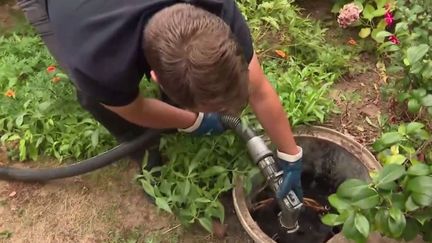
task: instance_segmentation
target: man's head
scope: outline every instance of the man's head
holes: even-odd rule
[[[146,58],[152,69],[152,78],[157,81],[165,93],[175,102],[182,107],[196,111],[212,111],[232,113],[238,113],[246,106],[248,98],[248,66],[241,49],[227,24],[221,19],[211,13],[188,4],[177,4],[157,12],[150,20],[144,30],[143,46]]]

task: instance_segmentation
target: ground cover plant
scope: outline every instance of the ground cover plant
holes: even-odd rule
[[[52,156],[64,161],[88,158],[106,150],[115,144],[113,139],[102,126],[92,119],[90,115],[79,107],[70,81],[53,60],[38,37],[28,28],[25,33],[16,33],[5,35],[0,39],[0,80],[0,88],[4,95],[0,98],[3,105],[0,108],[0,130],[1,140],[7,147],[11,158],[23,161],[36,160],[41,156]],[[344,72],[350,55],[342,49],[328,44],[324,38],[326,30],[317,22],[301,16],[298,7],[290,0],[264,1],[243,0],[238,3],[251,27],[256,49],[261,58],[263,66],[270,80],[280,95],[284,108],[290,116],[291,122],[294,126],[307,123],[323,122],[330,111],[334,108],[331,101],[326,98],[330,87]],[[199,222],[208,231],[212,231],[211,223],[214,218],[223,223],[225,216],[225,211],[220,200],[221,195],[232,188],[235,176],[242,176],[248,178],[259,172],[250,162],[243,143],[232,133],[228,133],[214,138],[194,138],[179,134],[164,136],[160,148],[170,163],[162,167],[150,171],[145,171],[136,179],[147,193],[154,198],[157,206],[166,211],[174,213],[185,225]],[[263,131],[248,108],[241,118],[259,132]],[[250,181],[246,180],[246,189],[250,188]],[[161,176],[154,176],[157,171]]]
[[[430,15],[431,5],[429,1],[362,1],[338,1],[334,6],[334,12],[338,14],[339,25],[344,28],[350,27],[359,29],[359,37],[364,39],[371,37],[375,44],[375,52],[381,63],[385,63],[389,82],[382,87],[383,97],[399,102],[399,111],[402,115],[395,123],[386,125],[380,137],[376,139],[371,147],[384,169],[371,174],[371,181],[364,181],[353,179],[345,181],[329,199],[335,211],[324,216],[322,220],[325,224],[342,226],[342,233],[348,238],[357,242],[366,242],[370,233],[377,232],[384,236],[398,240],[412,240],[418,236],[431,243],[432,203],[431,146],[430,126],[431,100],[430,75],[431,41],[430,34],[431,26]]]

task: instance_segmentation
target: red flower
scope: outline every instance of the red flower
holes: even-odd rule
[[[400,42],[398,38],[394,35],[390,35],[392,36],[389,36],[389,41],[393,42],[391,43],[398,45],[396,44],[400,44]]]
[[[54,72],[56,69],[56,67],[52,65],[50,66],[48,66],[46,70],[47,70],[48,73]]]
[[[387,25],[391,25],[394,21],[394,19],[392,15],[388,10],[385,14],[385,20],[387,24]]]

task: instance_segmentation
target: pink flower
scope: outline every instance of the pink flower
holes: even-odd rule
[[[346,28],[358,20],[360,17],[361,10],[359,6],[358,7],[355,3],[351,3],[343,6],[343,8],[339,11],[339,15],[337,20],[339,24],[342,28]]]
[[[394,19],[392,15],[388,10],[385,14],[385,20],[388,26],[392,24],[394,21]]]
[[[393,42],[391,43],[398,45],[396,44],[400,44],[400,42],[398,38],[394,35],[390,35],[392,36],[389,36],[389,41]]]

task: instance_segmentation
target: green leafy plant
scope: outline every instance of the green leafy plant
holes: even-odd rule
[[[387,237],[399,240],[404,240],[408,241],[412,240],[419,234],[423,235],[423,239],[430,242],[432,241],[432,233],[430,230],[432,226],[432,166],[422,163],[406,167],[398,164],[390,164],[386,165],[373,177],[372,182],[368,182],[356,179],[349,179],[344,182],[338,187],[337,192],[329,196],[329,202],[337,211],[324,215],[321,220],[324,223],[331,226],[338,226],[342,225],[342,233],[349,239],[359,242],[365,242],[371,232],[378,232]]]
[[[401,124],[397,127],[397,131],[393,130],[384,133],[374,142],[373,147],[380,162],[384,164],[383,168],[376,172],[372,172],[370,182],[357,179],[349,179],[345,181],[338,187],[336,192],[328,198],[335,211],[323,216],[322,222],[331,226],[342,226],[342,233],[348,238],[357,242],[365,242],[371,232],[378,232],[385,236],[399,240],[411,240],[420,234],[427,241],[432,241],[432,235],[430,230],[432,226],[432,167],[430,158],[419,159],[419,155],[423,153],[429,144],[430,135],[423,124],[418,122],[412,122],[405,124]]]
[[[147,194],[152,197],[159,208],[170,213],[174,213],[185,226],[198,222],[211,233],[213,220],[219,220],[222,224],[225,219],[225,210],[220,198],[222,194],[232,189],[233,181],[236,176],[242,176],[245,180],[246,190],[250,191],[251,185],[250,179],[260,171],[250,161],[243,141],[229,133],[220,136],[201,138],[194,138],[181,134],[166,136],[162,139],[160,150],[167,156],[168,163],[162,167],[155,167],[150,171],[143,170],[141,175],[137,177]]]
[[[397,97],[398,101],[406,104],[409,112],[415,114],[421,111],[423,107],[427,110],[429,114],[432,114],[432,87],[431,83],[432,79],[432,40],[430,37],[430,31],[432,28],[432,5],[430,1],[416,0],[411,1],[397,1],[395,17],[395,24],[393,30],[380,32],[381,39],[377,40],[379,44],[378,52],[386,55],[391,60],[388,69],[389,73],[394,76],[393,81],[387,92]],[[385,37],[392,38],[394,42],[385,41]]]
[[[43,45],[39,37],[32,35],[20,35],[15,33],[0,37],[0,89],[4,95],[0,95],[0,140],[8,149],[11,159],[27,160],[28,159],[37,160],[40,155],[52,156],[60,160],[67,159],[79,159],[91,157],[112,147],[114,143],[113,139],[102,126],[98,123],[85,111],[81,108],[76,100],[73,87],[67,76],[56,66],[54,61]]]
[[[424,157],[424,151],[430,142],[430,133],[425,129],[425,125],[419,122],[412,122],[405,124],[400,124],[397,129],[382,134],[382,136],[374,142],[372,146],[377,155],[378,160],[383,164],[404,164],[407,160],[414,164],[422,162],[426,159],[429,160],[429,156]],[[419,161],[419,156],[423,157],[423,161]]]

